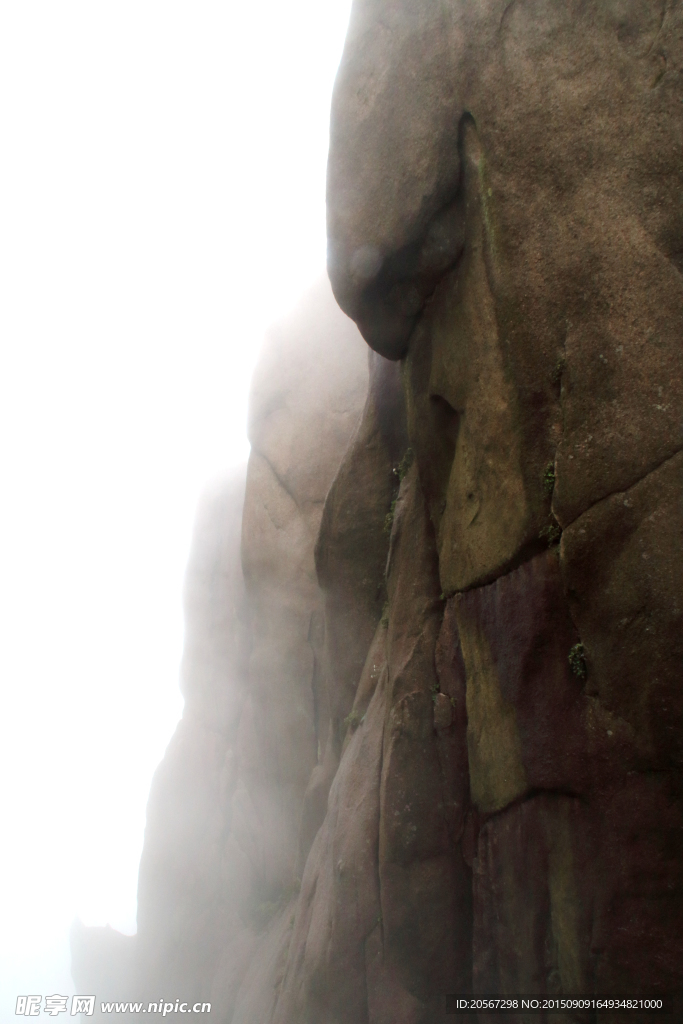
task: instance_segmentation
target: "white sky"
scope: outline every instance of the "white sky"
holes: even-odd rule
[[[181,589],[195,506],[205,482],[246,457],[245,417],[248,380],[265,326],[288,309],[324,266],[324,185],[329,102],[351,0],[223,0],[6,0],[0,7],[0,743],[2,845],[0,853],[0,1020],[13,1018],[16,994],[72,992],[64,937],[73,918],[134,931],[136,879],[149,783],[182,708],[177,679],[182,642]]]

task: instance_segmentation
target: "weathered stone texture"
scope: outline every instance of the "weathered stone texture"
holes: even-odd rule
[[[306,865],[284,984],[274,1020],[281,1023],[297,1020],[432,1022],[443,1020],[443,992],[470,986],[471,880],[460,850],[464,796],[457,788],[462,779],[441,769],[439,742],[434,726],[434,699],[438,690],[435,653],[442,615],[434,537],[414,466],[403,480],[394,515],[387,585],[389,598],[388,622],[380,622],[366,662],[340,763],[329,796],[327,815],[315,840]],[[464,729],[458,739],[464,748]]]
[[[309,332],[310,347],[272,343],[255,380],[242,546],[251,647],[246,687],[221,694],[206,675],[197,707],[174,741],[150,806],[150,838],[141,870],[141,921],[156,922],[158,966],[212,992],[217,1015],[228,1024],[437,1024],[445,1019],[446,992],[683,994],[683,344],[683,0],[355,0],[333,102],[328,183],[329,272],[336,298],[373,348],[366,405],[356,431],[365,374],[343,355],[342,333]],[[192,877],[166,865],[155,883],[148,867],[157,848],[160,864],[172,865],[191,849]],[[227,740],[197,739],[216,715],[236,757],[224,762]],[[568,1014],[551,1020],[653,1020],[639,1015]],[[165,854],[177,805],[179,853]],[[227,836],[220,886],[216,880],[219,834]],[[173,898],[164,878],[181,880]]]
[[[683,990],[681,927],[683,923],[681,742],[683,736],[681,674],[683,324],[681,196],[683,7],[679,2],[449,2],[390,3],[356,0],[334,95],[328,191],[329,269],[336,296],[374,349],[403,363],[409,434],[435,533],[441,589],[448,602],[438,660],[443,680],[454,678],[454,708],[466,723],[471,809],[466,811],[460,846],[473,867],[473,984],[478,991]],[[449,720],[445,702],[437,697],[435,724]]]
[[[369,388],[362,419],[327,496],[315,549],[317,575],[325,606],[322,624],[322,667],[331,725],[324,741],[322,762],[314,768],[307,788],[300,834],[299,869],[301,874],[314,837],[325,816],[330,786],[338,767],[348,715],[360,718],[367,708],[377,677],[380,658],[376,629],[386,605],[385,567],[389,546],[388,514],[399,487],[399,466],[408,446],[399,368],[372,353],[370,360]],[[371,668],[367,668],[371,643],[373,653]]]

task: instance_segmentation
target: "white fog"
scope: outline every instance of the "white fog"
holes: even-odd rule
[[[10,1020],[19,993],[71,993],[67,935],[72,920],[135,931],[136,879],[149,783],[182,709],[177,677],[182,647],[182,582],[196,504],[205,485],[248,456],[245,428],[248,381],[263,333],[325,269],[324,191],[330,93],[348,18],[349,0],[237,3],[142,0],[26,0],[4,4],[0,13],[0,276],[2,473],[1,536],[2,817],[5,837],[1,853],[0,1020]]]

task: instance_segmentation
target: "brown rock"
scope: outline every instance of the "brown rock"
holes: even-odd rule
[[[398,367],[371,352],[369,389],[362,419],[327,496],[315,549],[318,581],[324,595],[324,640],[322,661],[330,719],[322,762],[313,769],[305,795],[300,836],[298,871],[302,872],[312,841],[325,816],[330,786],[338,767],[343,739],[349,725],[355,726],[366,711],[379,675],[380,649],[385,640],[376,632],[386,601],[385,569],[389,543],[388,517],[398,491],[401,462],[406,457],[407,439],[403,398]],[[372,658],[368,657],[371,643],[377,648]]]
[[[593,2],[567,7],[551,3],[462,2],[385,5],[357,0],[333,103],[329,182],[330,272],[336,296],[377,350],[395,358],[424,346],[421,394],[434,402],[433,417],[419,416],[433,452],[439,451],[438,488],[429,501],[449,501],[448,522],[438,529],[459,547],[464,531],[473,541],[441,577],[447,591],[495,577],[537,536],[547,511],[541,482],[545,467],[557,457],[554,511],[563,526],[607,494],[627,488],[682,447],[681,282],[677,261],[683,242],[680,207],[682,126],[677,87],[683,58],[680,4]],[[458,338],[454,306],[462,308],[469,335],[467,346],[489,369],[464,380],[438,354],[440,331]],[[429,492],[430,456],[419,460]],[[492,410],[480,432],[477,416]],[[473,321],[467,302],[482,315]],[[475,151],[476,175],[468,172]]]
[[[233,822],[236,840],[249,855],[256,901],[271,901],[292,884],[296,876],[303,798],[312,773],[325,751],[329,721],[328,698],[323,672],[323,607],[315,571],[314,548],[327,493],[358,424],[367,389],[367,356],[353,324],[334,307],[327,282],[322,282],[287,321],[272,331],[265,344],[254,380],[250,409],[250,455],[242,532],[242,559],[250,614],[251,648],[248,695],[239,735],[241,791]]]
[[[450,600],[437,651],[441,684],[453,687],[456,730],[465,719],[473,811],[463,806],[461,849],[474,866],[475,986],[527,986],[549,992],[608,983],[683,990],[677,959],[682,908],[680,812],[681,464],[683,433],[681,148],[680,74],[683,63],[683,3],[468,2],[400,4],[356,0],[334,99],[329,174],[330,273],[336,295],[374,349],[403,362],[410,438],[435,531],[442,591]],[[418,698],[407,694],[397,724],[418,743],[422,719]],[[412,622],[395,618],[390,604],[390,636],[414,636]],[[441,764],[459,764],[452,747]]]
[[[326,818],[315,839],[305,868],[285,977],[273,1024],[284,1024],[301,1019],[319,1020],[330,1019],[346,1024],[368,1021],[366,985],[366,939],[382,918],[377,871],[377,857],[383,729],[386,707],[386,689],[377,687],[363,722],[355,731],[343,757],[330,792]]]
[[[402,1024],[443,1020],[443,994],[470,985],[471,881],[458,844],[463,828],[464,794],[452,792],[453,776],[442,770],[442,757],[434,726],[433,696],[439,688],[435,668],[435,649],[442,616],[433,534],[414,467],[403,480],[394,515],[388,581],[388,626],[380,622],[366,661],[356,699],[357,719],[350,720],[340,764],[330,791],[327,813],[307,860],[287,969],[274,1021],[283,1023],[300,1019]],[[458,746],[465,751],[465,735],[461,728]]]
[[[649,770],[680,768],[683,761],[683,693],[681,689],[681,666],[683,659],[683,455],[679,453],[625,491],[614,494],[591,508],[564,532],[561,547],[561,563],[571,602],[572,613],[585,648],[589,687],[602,707],[632,728],[643,763]]]
[[[333,719],[342,720],[350,713],[369,647],[386,600],[385,572],[389,543],[388,517],[399,486],[399,468],[408,446],[399,367],[373,354],[370,361],[370,385],[362,420],[327,496],[316,547],[316,565],[319,583],[325,595],[325,664]]]
[[[388,358],[400,357],[430,282],[461,248],[457,223],[433,232],[432,244],[420,262],[420,242],[433,217],[448,203],[457,187],[459,168],[457,148],[453,148],[451,132],[462,111],[452,86],[454,63],[459,56],[451,37],[452,11],[437,0],[401,1],[392,4],[354,3],[333,101],[328,182],[328,268],[336,298],[358,325],[371,346]]]
[[[589,713],[581,679],[572,673],[568,655],[577,639],[562,584],[557,555],[547,551],[487,586],[475,589],[451,599],[467,676],[467,719],[471,797],[481,813],[492,813],[532,791],[561,789],[585,793],[595,784],[595,775],[604,773],[604,762],[600,760],[600,773],[591,762],[585,718]]]
[[[474,871],[474,987],[481,993],[530,994],[588,993],[594,989],[590,954],[592,858],[585,806],[578,799],[558,793],[546,793],[512,806],[485,822],[480,832]],[[568,1021],[576,1018],[568,1013],[552,1019]]]
[[[413,333],[406,368],[410,430],[437,534],[442,590],[448,594],[491,580],[520,559],[523,552],[539,547],[539,535],[548,513],[542,490],[542,465],[537,463],[535,476],[529,472],[528,458],[518,426],[523,412],[498,323],[495,300],[486,267],[491,264],[493,240],[486,234],[487,206],[483,197],[484,159],[478,134],[472,122],[466,121],[461,132],[462,189],[468,194],[464,215],[465,247],[457,268],[444,276]]]
[[[481,828],[474,863],[474,986],[479,992],[527,992],[562,993],[616,990],[678,991],[683,983],[679,954],[683,900],[683,833],[677,823],[681,815],[680,787],[672,771],[643,772],[647,748],[636,724],[625,719],[592,679],[596,669],[591,657],[586,677],[572,673],[570,655],[578,635],[570,618],[557,555],[549,551],[491,584],[452,598],[447,607],[458,623],[458,632],[442,633],[442,660],[448,645],[462,651],[466,675],[468,748],[471,790]],[[610,593],[597,573],[584,577],[592,594]],[[612,566],[618,565],[602,535],[593,536]],[[657,650],[657,632],[653,629],[651,660]],[[574,564],[577,579],[583,579],[578,560]],[[666,912],[659,901],[666,890]],[[589,530],[593,510],[584,517]],[[610,636],[608,620],[600,626]]]

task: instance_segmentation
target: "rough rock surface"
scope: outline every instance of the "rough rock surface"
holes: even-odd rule
[[[242,544],[250,656],[226,692],[202,689],[201,713],[179,732],[150,801],[150,835],[141,867],[141,929],[148,935],[146,976],[178,978],[178,992],[209,992],[216,1017],[227,1024],[439,1024],[447,1019],[446,993],[569,995],[583,993],[683,996],[683,277],[683,0],[355,0],[333,102],[328,188],[329,268],[334,294],[372,347],[367,398],[357,431],[365,374],[342,354],[341,334],[307,332],[321,347],[294,346],[285,362],[265,356],[255,382]],[[199,756],[189,731],[239,718],[230,743],[206,738]],[[548,1017],[552,1021],[655,1020],[651,1014],[590,1012]],[[193,869],[176,872],[187,849]]]
[[[465,809],[460,772],[453,781],[441,763],[440,739],[434,728],[434,695],[438,687],[434,656],[442,612],[433,535],[414,467],[403,480],[395,511],[388,577],[388,621],[380,621],[361,679],[356,706],[349,717],[341,761],[330,792],[326,818],[315,839],[304,873],[282,989],[274,1019],[278,1024],[296,1020],[353,1022],[442,1020],[441,994],[468,984],[469,942],[460,922],[470,916],[471,880],[457,843]]]
[[[683,3],[636,0],[555,4],[548,0],[356,1],[334,99],[328,194],[331,278],[337,298],[375,349],[403,364],[410,438],[435,531],[442,591],[448,600],[442,635],[463,659],[472,824],[473,976],[478,992],[682,991],[683,987],[682,569],[683,565],[683,305],[681,196]]]

